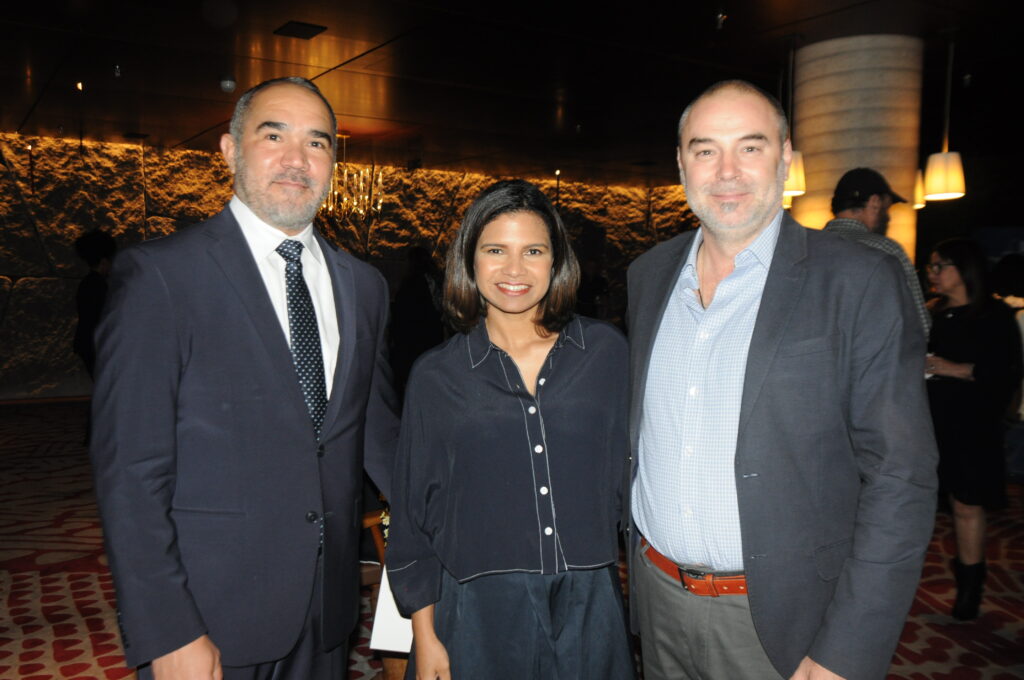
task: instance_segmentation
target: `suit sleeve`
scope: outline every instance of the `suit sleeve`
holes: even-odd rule
[[[176,483],[176,405],[184,356],[182,334],[167,285],[157,265],[144,249],[125,250],[115,260],[105,315],[97,331],[97,376],[92,405],[93,427],[91,453],[107,551],[117,591],[121,631],[128,665],[139,665],[178,648],[207,632],[190,592],[178,549],[176,531],[169,513]]]
[[[850,436],[861,481],[851,555],[844,564],[833,597],[808,656],[847,679],[882,678],[887,670],[915,592],[934,522],[937,454],[923,377],[925,345],[922,329],[896,259],[885,256],[868,275],[851,334],[850,383],[847,408]]]
[[[364,450],[364,466],[373,481],[386,499],[392,498],[392,474],[399,427],[398,415],[399,409],[398,399],[393,386],[392,372],[387,353],[388,303],[387,285],[380,273],[374,272],[380,293],[374,367],[366,411]]]

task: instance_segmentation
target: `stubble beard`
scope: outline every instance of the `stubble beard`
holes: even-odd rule
[[[312,196],[306,200],[292,202],[274,201],[260,187],[252,186],[252,179],[248,172],[247,166],[239,150],[236,150],[234,158],[235,164],[235,192],[244,203],[261,219],[268,224],[280,230],[290,233],[296,233],[302,230],[312,222],[330,190],[330,182],[326,182],[318,196]],[[271,181],[285,180],[289,182],[299,183],[308,188],[312,187],[312,181],[308,174],[297,171],[282,171],[272,177]]]
[[[695,191],[692,195],[682,172],[680,176],[690,209],[700,220],[702,225],[713,238],[722,243],[746,243],[763,230],[782,207],[782,195],[787,173],[785,164],[780,158],[775,180],[766,196],[751,207],[751,214],[746,220],[736,223],[720,219],[704,196],[710,196],[712,190],[724,188],[730,189],[747,189],[748,185],[741,183],[711,183],[702,187],[705,191]],[[727,216],[741,207],[736,203],[723,203],[720,208],[720,212]]]

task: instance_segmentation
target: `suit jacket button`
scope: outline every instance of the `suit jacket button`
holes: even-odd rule
[[[316,522],[319,518],[318,513],[314,511],[310,511],[306,513],[305,520],[306,518],[307,522],[312,523]]]
[[[317,457],[323,458],[325,451],[324,447],[321,443],[317,448]]]

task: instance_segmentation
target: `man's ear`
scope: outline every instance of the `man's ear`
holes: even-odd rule
[[[220,151],[233,176],[235,173],[235,157],[236,145],[234,137],[229,133],[223,133],[220,139]]]
[[[677,166],[679,172],[680,182],[681,184],[685,185],[685,174],[683,166],[683,160],[682,158],[683,150],[681,146],[677,146],[677,152],[676,156]]]

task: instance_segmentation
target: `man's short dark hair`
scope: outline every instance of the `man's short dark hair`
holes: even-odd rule
[[[579,266],[571,245],[568,233],[555,208],[537,186],[526,180],[502,180],[487,188],[476,198],[467,211],[456,236],[448,251],[444,291],[444,309],[450,323],[461,332],[469,332],[486,313],[486,305],[475,282],[474,261],[478,240],[485,227],[501,215],[524,212],[534,213],[545,222],[551,243],[553,259],[550,286],[539,306],[537,324],[550,332],[558,332],[572,319],[580,277]]]
[[[337,124],[336,117],[330,104],[316,85],[308,79],[296,76],[276,78],[261,82],[243,93],[236,103],[229,127],[229,131],[237,144],[241,144],[244,125],[253,99],[260,91],[276,85],[289,84],[298,86],[308,90],[313,93],[321,100],[329,114],[331,125],[330,134],[332,138],[331,149],[336,152],[336,145],[334,141],[337,133]]]
[[[788,119],[782,106],[776,98],[761,88],[745,80],[733,79],[718,82],[712,85],[699,94],[684,110],[680,117],[677,129],[677,145],[681,146],[683,129],[694,107],[702,100],[724,90],[732,90],[761,97],[771,106],[777,118],[780,145],[790,138]]]

